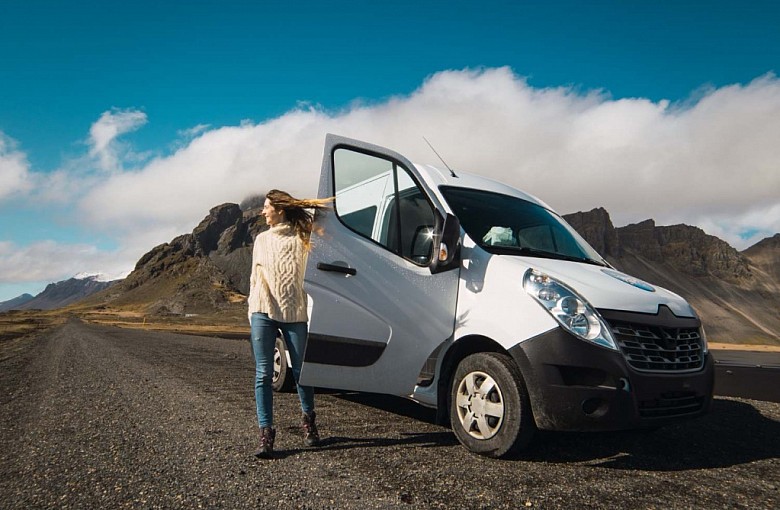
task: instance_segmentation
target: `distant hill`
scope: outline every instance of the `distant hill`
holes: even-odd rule
[[[17,309],[21,306],[33,299],[33,296],[27,293],[24,294],[9,300],[0,303],[0,312]]]
[[[652,283],[668,288],[689,300],[701,315],[710,340],[731,343],[761,343],[780,344],[780,280],[778,274],[780,255],[780,235],[767,239],[740,253],[725,242],[694,227],[684,225],[658,226],[651,220],[618,228],[614,227],[607,211],[600,208],[564,216],[566,220],[618,269]],[[129,309],[154,316],[198,314],[241,318],[245,312],[252,243],[255,236],[266,227],[258,209],[243,211],[237,204],[224,204],[213,208],[193,231],[154,248],[139,259],[133,272],[124,280],[82,301],[80,305]]]
[[[101,281],[97,275],[74,277],[67,280],[49,284],[42,292],[20,305],[15,306],[14,309],[32,309],[49,310],[62,307],[74,303],[100,291],[110,287],[116,283],[115,281]]]
[[[761,343],[780,344],[780,266],[780,234],[762,241],[741,253],[717,237],[706,234],[699,228],[686,225],[658,226],[651,220],[618,228],[614,227],[606,210],[599,208],[590,211],[564,215],[565,219],[614,266],[629,274],[671,290],[687,299],[700,312],[709,340],[730,343]]]
[[[742,252],[751,262],[756,270],[758,276],[774,280],[776,282],[780,281],[780,234],[777,234],[772,237],[763,240]]]

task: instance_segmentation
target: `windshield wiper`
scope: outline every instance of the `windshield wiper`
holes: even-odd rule
[[[585,257],[580,257],[526,247],[510,246],[480,245],[486,250],[497,254],[501,252],[511,254],[515,254],[563,260],[586,263],[603,267],[608,267],[605,263]]]

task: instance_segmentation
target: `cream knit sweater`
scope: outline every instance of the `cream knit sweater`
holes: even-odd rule
[[[265,313],[273,320],[287,323],[307,321],[307,297],[303,287],[307,253],[302,242],[289,223],[280,223],[257,235],[254,242],[250,283],[250,291],[248,299],[248,315],[251,322],[251,315],[255,312]]]

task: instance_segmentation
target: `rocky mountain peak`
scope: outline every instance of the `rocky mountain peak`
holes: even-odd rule
[[[636,253],[653,262],[665,262],[684,273],[696,276],[712,275],[735,283],[752,277],[747,258],[721,239],[707,234],[699,228],[682,224],[670,226],[656,226],[652,219],[616,229],[623,249]]]
[[[753,278],[748,258],[725,242],[714,236],[709,235],[699,228],[682,224],[670,226],[657,226],[654,220],[650,219],[618,228],[614,227],[607,211],[601,207],[589,211],[565,215],[564,218],[600,253],[612,261],[617,261],[628,253],[640,256],[644,259],[653,263],[665,263],[685,274],[697,277],[710,275],[735,283],[739,283]],[[755,253],[776,242],[780,245],[780,236],[775,236],[760,247],[756,248]]]
[[[217,249],[223,232],[232,227],[234,230],[242,224],[243,214],[238,204],[226,203],[211,209],[208,214],[193,231],[192,235],[197,244],[196,250],[205,255]]]
[[[602,256],[609,257],[618,257],[621,252],[619,240],[616,230],[606,209],[599,207],[586,212],[579,212],[571,214],[565,216],[566,221],[596,249]]]

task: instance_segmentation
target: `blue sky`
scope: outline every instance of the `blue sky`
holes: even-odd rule
[[[0,301],[42,289],[45,284],[82,271],[126,272],[144,251],[192,228],[218,200],[240,201],[241,190],[233,188],[217,194],[163,195],[146,205],[142,188],[152,182],[176,188],[176,175],[211,188],[221,179],[241,181],[245,166],[225,168],[216,174],[178,167],[195,153],[248,157],[247,168],[284,146],[291,153],[264,164],[319,163],[315,141],[327,130],[341,129],[404,152],[409,143],[397,130],[379,128],[405,117],[411,126],[423,121],[409,111],[418,102],[425,105],[418,113],[446,124],[460,122],[465,112],[489,111],[471,102],[479,90],[502,90],[509,105],[529,100],[528,115],[547,120],[537,127],[566,147],[589,140],[586,135],[556,132],[553,126],[584,122],[597,127],[586,132],[619,137],[642,119],[668,133],[642,152],[648,174],[667,156],[663,144],[681,124],[697,150],[676,149],[678,173],[699,161],[694,155],[745,144],[739,132],[708,130],[706,125],[759,125],[751,144],[779,128],[775,117],[780,61],[780,6],[775,2],[645,2],[629,1],[599,2],[306,2],[192,1],[186,2],[30,1],[0,4],[0,186],[0,265]],[[777,231],[778,200],[761,193],[742,202],[718,189],[698,207],[631,208],[595,189],[581,200],[547,188],[540,178],[522,181],[564,214],[577,207],[607,206],[614,218],[629,222],[652,216],[660,221],[693,223],[734,243],[753,241]],[[778,171],[777,151],[767,143],[749,149],[761,157],[731,172],[747,172],[750,189],[780,190],[770,170]],[[435,143],[453,151],[470,143],[443,128]],[[510,172],[504,160],[484,164],[485,173],[513,181]],[[302,161],[294,160],[295,139],[315,154]],[[126,207],[100,221],[103,209],[126,201]],[[360,115],[375,119],[361,130]],[[615,167],[626,164],[610,149]],[[588,146],[612,146],[600,138]],[[274,179],[274,171],[265,171],[263,182]],[[545,165],[555,165],[555,157],[544,156]],[[159,200],[171,202],[170,210],[159,207]],[[490,118],[479,120],[489,132]],[[579,154],[566,161],[590,157]]]

